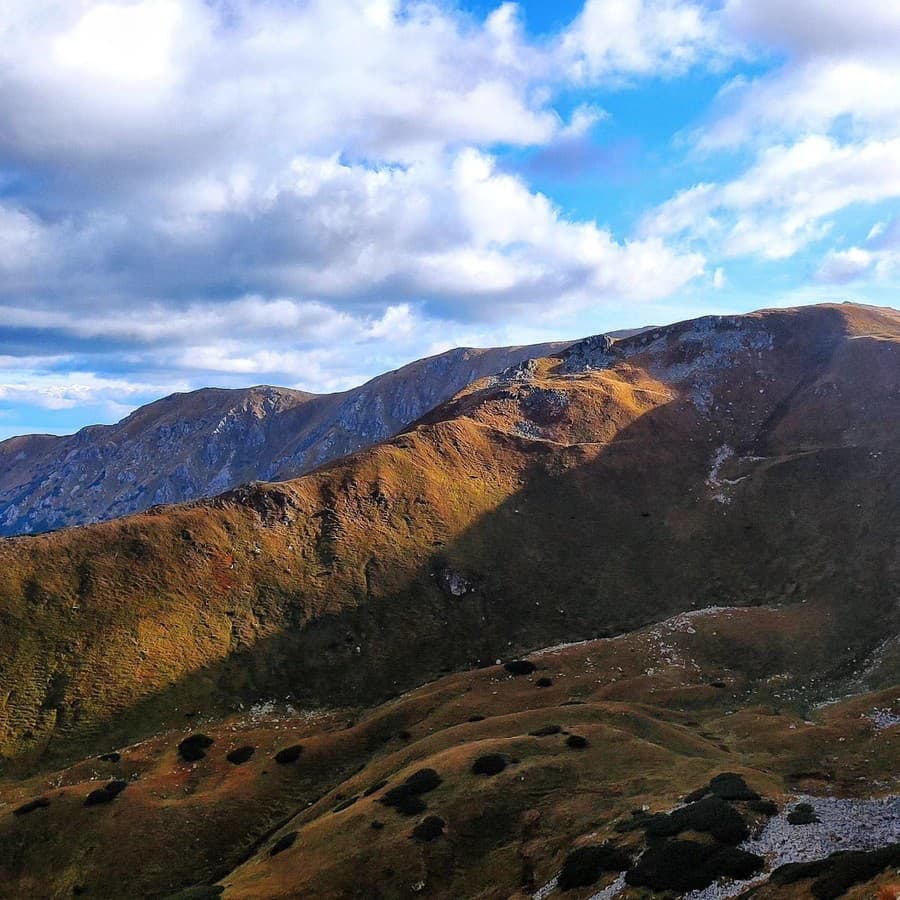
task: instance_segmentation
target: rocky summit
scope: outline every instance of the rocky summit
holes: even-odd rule
[[[717,317],[489,358],[433,390],[420,372],[416,396],[378,432],[352,438],[372,445],[339,458],[319,442],[320,466],[299,477],[233,487],[215,496],[82,527],[0,541],[0,885],[12,897],[309,898],[712,898],[895,897],[900,859],[900,312],[845,303]],[[256,388],[239,400],[259,428],[258,445],[239,440],[244,459],[301,459],[292,428],[320,398]],[[134,414],[111,455],[185,419],[172,398]],[[44,483],[57,468],[46,438],[4,444],[5,453],[22,453],[21,484]],[[66,514],[86,520],[116,514],[75,500],[88,486],[65,499]],[[210,423],[235,401],[202,393],[191,398]],[[185,465],[199,465],[196,445],[182,439]],[[91,432],[81,439],[101,456],[104,439]],[[294,474],[276,466],[263,479]]]

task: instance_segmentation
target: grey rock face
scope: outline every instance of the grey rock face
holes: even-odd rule
[[[583,339],[571,347],[564,363],[563,369],[566,373],[573,374],[590,370],[606,368],[614,362],[617,357],[613,351],[614,342],[611,336],[602,334]]]
[[[393,436],[474,381],[529,359],[559,352],[566,344],[546,344],[483,350],[460,348],[410,364],[344,393],[321,396],[267,385],[239,390],[206,389],[170,396],[141,408],[114,426],[90,426],[71,436],[30,435],[0,442],[0,536],[37,532],[98,521],[144,510],[156,504],[179,502],[217,494],[254,480],[274,481],[295,477],[330,461]]]

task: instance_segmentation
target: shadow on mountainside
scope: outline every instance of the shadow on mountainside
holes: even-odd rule
[[[810,424],[807,416],[831,391],[836,338],[831,332],[775,381],[765,373],[737,372],[730,383],[737,403],[767,392],[738,427],[681,397],[642,414],[606,444],[563,445],[539,438],[504,436],[530,458],[516,492],[454,537],[421,547],[423,562],[401,582],[374,553],[365,565],[364,588],[336,598],[348,607],[309,619],[305,592],[282,577],[257,588],[281,613],[281,631],[233,651],[222,646],[222,659],[175,680],[169,686],[83,728],[76,723],[58,730],[39,755],[25,753],[11,768],[54,765],[90,751],[117,747],[167,727],[183,727],[185,710],[215,716],[262,699],[290,699],[296,705],[365,705],[377,703],[450,670],[491,664],[543,645],[619,634],[681,611],[706,607],[811,602],[825,610],[818,658],[797,659],[777,645],[765,657],[738,657],[728,662],[754,678],[789,671],[823,681],[849,673],[897,625],[896,584],[900,569],[900,450],[894,440],[898,393],[863,394],[870,409],[860,414],[859,445],[845,439],[862,404],[847,413],[845,400]],[[326,548],[330,567],[339,572],[345,548],[337,528]],[[881,351],[875,345],[855,350],[868,358]],[[723,444],[734,453],[715,468]],[[277,485],[259,489],[274,498]]]

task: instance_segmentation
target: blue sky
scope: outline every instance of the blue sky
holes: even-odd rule
[[[69,432],[90,423],[115,421],[140,404],[179,389],[271,383],[317,391],[341,390],[410,360],[454,346],[536,342],[703,314],[845,299],[895,305],[900,268],[900,5],[866,0],[844,5],[825,0],[527,0],[517,3],[350,0],[0,0],[0,422],[0,439],[23,432]]]

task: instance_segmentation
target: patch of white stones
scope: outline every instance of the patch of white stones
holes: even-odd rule
[[[760,833],[741,844],[742,849],[766,858],[766,873],[747,881],[720,883],[685,895],[687,900],[726,900],[737,897],[749,888],[766,880],[770,872],[783,864],[818,860],[840,850],[872,850],[900,841],[900,796],[871,799],[843,799],[814,797],[802,795],[796,797],[776,816],[770,819]],[[786,815],[800,802],[809,803],[814,809],[819,822],[806,825],[790,825]]]
[[[818,860],[840,850],[874,850],[900,841],[900,796],[869,799],[839,799],[797,795],[788,802],[779,814],[770,818],[761,831],[741,844],[741,849],[762,856],[766,861],[765,871],[752,879],[741,881],[724,881],[684,895],[685,900],[733,900],[750,888],[764,882],[774,869],[785,864]],[[801,802],[812,806],[819,821],[808,825],[791,825],[786,816]],[[591,896],[590,900],[615,900],[626,887],[625,876],[622,872],[614,882]],[[558,887],[555,877],[533,895],[533,900],[547,900]]]
[[[877,731],[883,731],[900,724],[900,707],[896,707],[892,709],[874,709],[866,716],[873,724]]]

